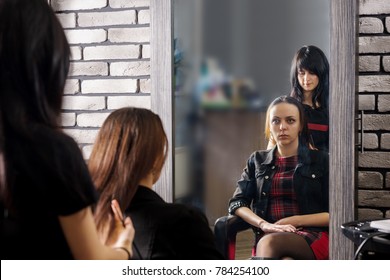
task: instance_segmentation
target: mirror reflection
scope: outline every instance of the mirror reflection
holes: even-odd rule
[[[220,217],[227,214],[227,207],[248,156],[255,150],[267,148],[267,144],[264,135],[265,112],[269,103],[278,96],[287,94],[291,92],[290,73],[291,62],[297,50],[304,45],[315,45],[322,49],[329,59],[329,2],[321,0],[297,0],[291,1],[279,0],[267,1],[245,0],[215,0],[209,1],[173,0],[174,16],[174,125],[175,129],[174,156],[175,160],[174,197],[175,201],[199,207],[205,212],[211,225]]]

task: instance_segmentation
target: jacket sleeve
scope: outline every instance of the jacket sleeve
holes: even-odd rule
[[[233,214],[239,208],[244,206],[246,207],[250,207],[252,202],[255,197],[256,191],[257,190],[255,172],[255,163],[254,165],[255,156],[253,153],[250,158],[249,158],[241,176],[237,183],[235,192],[234,192],[233,196],[229,201],[229,209],[228,207],[229,214]]]

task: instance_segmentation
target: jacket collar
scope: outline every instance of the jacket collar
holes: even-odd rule
[[[299,162],[304,164],[308,164],[316,161],[316,157],[312,156],[311,150],[307,147],[303,145],[299,144],[298,150]],[[265,159],[262,164],[265,165],[270,165],[274,163],[276,156],[275,157],[277,146],[275,145],[272,149],[265,151],[266,154]]]
[[[272,164],[275,160],[275,155],[277,146],[275,145],[272,149],[265,151],[266,154],[265,159],[262,164],[263,165],[268,165]]]

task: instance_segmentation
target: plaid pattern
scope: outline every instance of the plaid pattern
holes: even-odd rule
[[[277,168],[273,178],[272,185],[269,197],[269,202],[266,220],[273,223],[283,218],[295,215],[300,215],[296,196],[293,184],[293,175],[298,162],[298,156],[293,156],[291,157],[282,157],[276,158],[275,164]],[[308,243],[310,245],[321,237],[321,232],[308,231],[304,229],[303,230],[297,231],[296,234],[303,236]]]
[[[282,157],[276,158],[275,163],[277,168],[272,181],[272,185],[269,196],[268,213],[267,221],[273,223],[283,218],[299,214],[298,205],[293,185],[293,177],[294,171],[298,163],[298,156],[294,156],[290,157]]]

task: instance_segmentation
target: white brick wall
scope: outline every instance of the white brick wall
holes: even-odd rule
[[[118,97],[110,96],[112,97],[108,97],[107,104],[108,109],[118,109],[123,107],[126,106],[138,107],[150,109],[151,105],[151,103],[150,96],[116,96]]]
[[[361,18],[359,21],[359,31],[361,34],[366,33],[382,33],[384,28],[383,29],[383,25],[380,19],[376,18]]]
[[[51,0],[51,5],[59,18],[71,47],[71,60],[69,76],[65,88],[63,104],[62,123],[65,132],[74,137],[81,147],[85,158],[89,158],[93,143],[99,128],[112,110],[127,106],[150,108],[151,104],[150,95],[150,0]]]
[[[108,94],[113,93],[133,93],[137,91],[137,80],[133,79],[105,79],[101,80],[88,80],[82,81],[81,88],[82,93],[104,93]]]
[[[150,45],[143,45],[142,48],[142,58],[149,58],[150,60]]]
[[[82,57],[82,48],[78,46],[74,46],[70,47],[71,51],[71,60],[80,60]]]
[[[109,0],[109,3],[110,7],[115,8],[126,8],[139,7],[143,7],[148,6],[149,8],[150,2],[149,0]]]
[[[58,14],[57,16],[60,21],[60,22],[64,29],[65,28],[72,28],[76,27],[76,14],[74,13],[70,13],[68,14]]]
[[[109,41],[118,43],[125,42],[131,42],[142,43],[149,42],[150,40],[150,31],[148,27],[141,27],[139,28],[113,28],[108,30],[108,37]]]
[[[90,155],[92,151],[93,145],[83,145],[82,149],[82,153],[85,159],[91,158],[90,157]]]
[[[80,0],[51,0],[51,4],[54,10],[57,11],[78,10],[82,10],[87,9],[89,10],[93,9],[97,9],[105,7],[107,4],[107,0]]]
[[[63,103],[63,109],[68,110],[100,110],[105,108],[105,97],[103,96],[93,97],[95,96],[64,96]]]
[[[76,121],[76,114],[74,113],[62,113],[61,115],[62,125],[65,127],[71,127],[75,125]]]
[[[140,54],[140,45],[106,45],[102,46],[85,47],[83,54],[85,60],[107,60],[118,59],[122,60],[129,59],[135,59],[139,58]]]
[[[109,114],[109,112],[105,113],[82,113],[77,116],[77,125],[80,127],[100,127],[108,116]]]
[[[78,25],[81,27],[94,27],[98,26],[119,25],[124,25],[135,24],[136,18],[136,10],[128,10],[130,11],[108,12],[103,12],[85,13],[81,13],[78,18]]]
[[[67,94],[74,94],[78,92],[79,92],[79,80],[77,79],[68,79],[65,86],[64,92],[65,96]]]
[[[112,76],[141,76],[148,75],[150,72],[150,65],[149,61],[133,61],[131,62],[115,62],[111,63],[110,68],[110,72]]]
[[[150,93],[151,91],[151,80],[149,79],[141,79],[140,82],[140,92],[145,93]]]
[[[66,133],[72,137],[77,141],[75,142],[86,144],[93,144],[95,140],[98,133],[98,129],[71,129],[65,128],[64,131]]]
[[[108,74],[108,63],[104,62],[87,62],[81,61],[83,62],[74,62],[70,63],[70,74],[71,72],[73,76],[107,76]]]
[[[77,44],[86,43],[84,44],[101,43],[107,40],[107,31],[103,29],[97,29],[91,30],[86,29],[82,30],[65,30],[65,34],[70,44]]]
[[[149,24],[150,22],[150,10],[140,10],[138,13],[138,23],[141,24]]]

